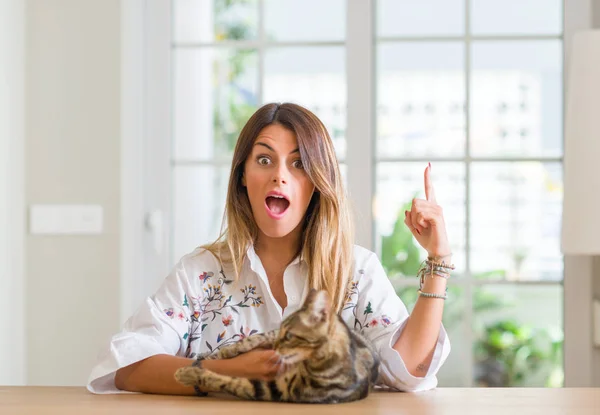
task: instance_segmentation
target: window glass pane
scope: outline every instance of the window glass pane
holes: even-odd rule
[[[382,37],[405,36],[420,36],[463,35],[465,30],[465,0],[378,0],[377,5],[377,34]]]
[[[346,141],[345,137],[347,96],[346,91],[345,60],[345,52],[343,47],[289,47],[268,49],[266,53],[264,69],[264,102],[293,102],[308,108],[316,114],[324,124],[332,138],[339,158],[345,158]]]
[[[265,0],[265,31],[268,40],[275,41],[340,41],[345,38],[346,8],[346,0],[304,0],[300,1],[294,0]]]
[[[255,50],[215,48],[200,48],[198,49],[179,49],[174,52],[173,97],[173,127],[174,139],[173,156],[175,160],[183,159],[188,160],[192,159],[201,160],[230,157],[242,127],[258,106],[257,89],[258,80],[257,69],[257,54]]]
[[[172,249],[172,260],[175,264],[182,256],[190,252],[200,245],[214,241],[219,235],[224,211],[229,175],[229,167],[208,166],[175,166],[173,172],[173,191],[172,234],[173,238]]]
[[[410,278],[415,277],[421,262],[427,255],[414,238],[404,223],[404,210],[409,210],[413,197],[424,198],[424,170],[427,163],[402,163],[382,162],[377,164],[377,191],[374,206],[378,245],[383,265],[390,276],[401,275]],[[465,169],[463,163],[449,163],[437,162],[432,164],[432,180],[438,204],[442,206],[454,262],[456,268],[454,276],[464,272],[465,256]]]
[[[539,34],[543,35],[554,34],[559,35],[562,31],[562,21],[563,15],[562,0],[470,0],[471,10],[470,18],[471,26],[471,32],[476,35],[511,34],[515,35],[522,34]]]
[[[252,40],[256,38],[257,33],[258,11],[257,0],[173,0],[173,12],[174,16],[173,37],[175,42],[196,42],[209,43],[221,41],[235,41]]]
[[[472,44],[472,68],[470,112],[471,116],[471,135],[470,139],[471,151],[474,156],[560,156],[562,152],[563,109],[562,102],[563,93],[562,72],[562,49],[560,41],[477,41]]]
[[[509,387],[513,386],[536,387],[563,387],[563,289],[561,285],[539,286],[528,286],[523,284],[515,285],[488,285],[476,288],[473,297],[475,332],[476,340],[473,346],[475,358],[474,379],[475,386]]]
[[[448,297],[444,305],[443,324],[450,339],[452,349],[446,361],[440,370],[437,375],[439,387],[469,387],[471,382],[465,369],[466,363],[472,358],[471,353],[471,346],[469,343],[468,328],[465,322],[464,316],[465,312],[464,289],[452,284],[448,284]],[[416,286],[402,286],[396,283],[396,292],[405,304],[409,312],[412,311],[417,300],[418,294]]]
[[[465,108],[464,44],[458,42],[430,43],[420,42],[386,43],[378,46],[377,107],[377,152],[379,157],[410,156],[456,156],[463,155],[465,150]]]
[[[562,280],[563,272],[563,260],[560,251],[560,231],[562,200],[562,167],[560,163],[521,162],[521,163],[472,163],[470,188],[471,200],[471,219],[470,223],[471,251],[470,256],[471,266],[476,278],[503,279],[514,281],[525,280]]]

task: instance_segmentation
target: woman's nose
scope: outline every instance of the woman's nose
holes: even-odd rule
[[[279,183],[286,184],[287,182],[287,177],[288,173],[286,168],[284,167],[279,167],[281,168],[276,169],[273,176],[273,182],[275,183]]]

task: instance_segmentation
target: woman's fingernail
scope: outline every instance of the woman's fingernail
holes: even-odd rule
[[[431,171],[431,164],[429,161],[428,166]]]

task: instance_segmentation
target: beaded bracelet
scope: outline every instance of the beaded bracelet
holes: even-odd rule
[[[447,271],[447,267],[436,266],[422,265],[417,274],[421,285],[424,283],[425,276],[430,276],[431,278],[435,277],[439,277],[449,279],[451,274]]]
[[[450,271],[455,269],[455,265],[446,264],[443,258],[448,258],[451,254],[441,257],[428,257],[422,264],[417,274],[419,278],[419,295],[430,298],[441,298],[445,300],[447,299],[447,286],[444,295],[428,293],[422,291],[424,283],[425,276],[428,275],[432,278],[435,277],[440,277],[446,279],[446,280],[450,278]]]
[[[421,289],[418,290],[419,295],[428,298],[437,298],[445,300],[447,299],[447,293],[442,294],[428,293],[421,291]]]
[[[438,257],[432,258],[434,259],[429,258],[424,261],[423,262],[419,270],[418,275],[420,277],[424,276],[424,274],[428,274],[432,277],[435,275],[440,276],[445,278],[449,278],[450,276],[449,270],[454,270],[456,266],[447,264],[443,261],[441,262],[437,262]]]
[[[454,270],[455,266],[450,264],[446,264],[446,262],[442,260],[441,263],[437,257],[433,257],[435,258],[428,258],[428,259],[424,261],[428,268],[439,268],[447,270]]]

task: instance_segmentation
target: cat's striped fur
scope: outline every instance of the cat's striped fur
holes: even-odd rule
[[[230,358],[257,348],[274,348],[288,368],[284,373],[271,381],[258,380],[225,376],[194,366],[179,369],[175,376],[180,383],[190,386],[196,385],[202,390],[208,392],[226,392],[241,398],[253,400],[311,403],[325,403],[348,402],[365,398],[377,380],[379,369],[379,360],[375,351],[367,339],[358,333],[350,330],[339,316],[329,310],[329,303],[325,292],[312,290],[309,294],[302,308],[285,319],[279,329],[267,333],[254,335],[222,349],[216,354],[205,358],[214,359]]]

